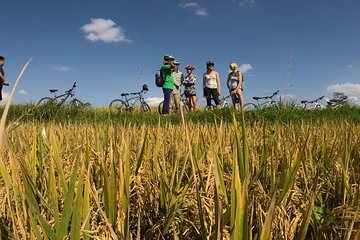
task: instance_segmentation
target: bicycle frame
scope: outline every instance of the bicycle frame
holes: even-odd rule
[[[125,93],[121,94],[125,99],[125,101],[124,101],[127,108],[134,107],[138,102],[142,103],[144,101],[142,95],[141,96],[142,90],[141,92],[133,93],[127,93],[129,94]],[[127,98],[129,97],[126,97],[130,95],[134,95],[133,97]]]
[[[255,103],[248,103],[244,105],[244,109],[246,110],[261,109],[271,107],[276,107],[277,105],[275,99],[274,101],[274,97],[279,93],[279,90],[275,91],[277,92],[273,92],[273,94],[269,96],[257,97],[253,97],[253,99],[257,102]],[[262,100],[262,102],[260,101],[258,100]]]
[[[141,111],[144,112],[151,112],[150,106],[146,103],[144,98],[142,94],[148,91],[148,86],[144,83],[142,90],[139,92],[125,93],[121,93],[121,97],[124,99],[115,99],[111,101],[109,105],[110,111],[114,111],[118,113],[125,112],[133,112],[135,106],[139,105]]]
[[[73,97],[74,95],[75,94],[71,92],[62,94],[58,96],[57,97],[54,91],[53,95],[54,93],[53,101],[60,105],[62,105],[69,97]]]
[[[321,104],[318,102],[324,98],[324,96],[322,96],[314,100],[309,101],[305,100],[303,100],[299,103],[304,104],[302,105],[304,109],[308,109],[309,110],[313,109],[317,109],[321,108]]]
[[[62,94],[57,96],[56,93],[59,90],[55,89],[51,89],[49,90],[52,95],[51,97],[45,97],[39,100],[38,104],[49,102],[55,103],[55,104],[59,106],[65,103],[69,98],[73,98],[70,102],[73,103],[78,102],[82,104],[80,101],[75,98],[74,99],[76,84],[76,82],[74,82],[73,87],[66,91]]]

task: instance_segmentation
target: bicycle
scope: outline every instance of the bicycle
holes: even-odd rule
[[[183,109],[184,112],[188,112],[189,111],[186,100],[185,94],[183,94],[185,93],[181,94],[181,100],[180,104]],[[162,114],[163,104],[164,101],[161,101],[158,106],[158,113],[161,115]],[[170,107],[171,111],[173,109],[176,109],[175,103],[176,102],[172,101],[172,105]]]
[[[37,104],[39,106],[50,104],[54,104],[58,106],[60,106],[66,103],[69,98],[73,98],[69,101],[68,100],[68,104],[76,106],[80,106],[83,107],[92,105],[89,103],[85,103],[74,97],[75,94],[76,82],[74,82],[72,88],[68,89],[70,90],[65,91],[65,93],[58,96],[56,95],[57,89],[49,89],[50,93],[54,96],[50,97],[45,97],[40,99]]]
[[[117,99],[112,100],[109,105],[109,108],[111,112],[115,112],[119,113],[126,112],[132,113],[133,112],[135,107],[138,106],[140,107],[140,111],[143,112],[151,112],[151,108],[150,107],[145,101],[143,94],[147,92],[149,87],[145,84],[144,84],[141,91],[139,92],[127,93],[121,93],[121,96],[125,98],[125,100]]]
[[[232,96],[230,94],[226,96],[219,99],[219,107],[218,107],[213,104],[210,106],[205,106],[205,108],[204,108],[206,111],[211,110],[218,108],[220,109],[224,108],[228,108],[229,106],[227,100],[228,99]]]
[[[279,90],[278,90],[269,96],[257,97],[253,97],[254,100],[256,100],[256,103],[247,103],[244,105],[244,109],[245,111],[261,109],[266,108],[273,107],[277,107],[276,100],[275,102],[274,98],[277,94],[278,96]],[[258,100],[263,100],[265,101],[260,101]]]
[[[302,100],[299,105],[296,106],[299,108],[309,110],[317,109],[321,109],[322,107],[322,105],[318,102],[320,101],[325,97],[323,96],[320,97],[314,100],[309,101],[305,100]]]
[[[340,92],[335,92],[334,94],[334,98],[329,100],[327,103],[327,108],[334,109],[336,109],[348,104],[349,104],[347,98],[348,100],[348,96]]]

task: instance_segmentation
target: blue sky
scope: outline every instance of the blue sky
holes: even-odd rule
[[[70,88],[73,82],[77,82],[76,97],[98,107],[107,106],[114,98],[120,98],[120,93],[138,91],[145,82],[151,89],[144,95],[151,104],[162,97],[162,90],[154,85],[154,75],[157,69],[161,67],[163,55],[169,52],[182,62],[180,68],[184,73],[185,64],[192,64],[197,68],[193,71],[198,77],[197,91],[200,105],[205,103],[202,97],[201,82],[207,60],[213,60],[222,82],[222,95],[227,94],[225,85],[229,63],[235,61],[241,66],[245,79],[244,101],[249,102],[255,96],[268,95],[279,89],[282,95],[291,96],[293,100],[311,100],[323,95],[331,99],[333,91],[342,91],[360,105],[360,29],[357,25],[360,21],[360,1],[354,0],[202,0],[195,1],[161,0],[142,1],[128,0],[105,0],[101,1],[87,0],[58,1],[42,0],[3,0],[0,5],[2,19],[0,39],[0,55],[6,56],[5,71],[7,80],[13,85],[22,67],[29,58],[33,58],[19,85],[14,99],[16,103],[37,102],[41,97],[49,95],[48,89],[55,88],[62,92]],[[7,97],[10,87],[3,87],[3,94]],[[293,58],[289,74],[288,61]]]

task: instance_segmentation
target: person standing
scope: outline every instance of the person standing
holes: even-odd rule
[[[187,65],[185,68],[187,72],[187,75],[184,80],[184,84],[183,82],[185,88],[184,92],[189,111],[197,111],[198,109],[196,101],[197,100],[196,95],[196,91],[195,87],[196,83],[196,75],[193,74],[193,70],[196,68],[192,65]]]
[[[204,97],[206,98],[207,104],[207,108],[211,109],[211,99],[213,98],[217,108],[221,108],[220,103],[219,97],[221,92],[220,79],[219,74],[214,69],[214,62],[209,60],[206,64],[207,71],[203,76],[203,83]]]
[[[243,101],[242,97],[243,85],[243,77],[242,73],[238,70],[238,64],[234,62],[232,62],[229,67],[230,67],[230,73],[228,74],[227,83],[232,100],[233,104],[235,110],[238,110],[238,103],[240,103],[241,109],[243,112]]]
[[[174,81],[174,87],[172,93],[171,102],[170,106],[175,106],[175,109],[170,109],[178,114],[180,112],[181,102],[181,93],[180,89],[182,84],[184,81],[184,77],[183,73],[179,71],[179,67],[180,63],[178,60],[174,60],[174,66],[175,64],[174,70],[172,73]]]
[[[164,81],[164,83],[162,87],[164,95],[164,102],[162,111],[162,115],[166,115],[170,113],[169,112],[170,99],[174,86],[174,81],[172,73],[172,71],[175,67],[174,62],[174,57],[170,55],[165,55],[164,58],[164,63],[160,71],[163,77]]]
[[[2,56],[0,56],[0,101],[2,101],[3,100],[2,95],[2,89],[3,85],[8,86],[9,86],[8,82],[5,79],[5,73],[3,69],[4,64],[5,62],[5,58]]]

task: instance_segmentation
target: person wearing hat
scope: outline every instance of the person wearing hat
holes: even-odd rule
[[[181,96],[180,93],[180,88],[184,80],[184,76],[182,72],[179,71],[179,67],[180,63],[178,60],[174,60],[174,66],[175,64],[174,70],[172,73],[174,81],[174,87],[172,93],[171,99],[170,103],[171,102],[170,106],[174,106],[176,108],[171,110],[177,113],[179,113],[180,109]]]
[[[3,85],[8,86],[9,86],[8,82],[5,79],[5,73],[3,69],[4,64],[5,62],[5,58],[2,56],[0,56],[0,101],[2,101],[3,100],[2,95],[2,89]]]
[[[195,87],[196,83],[196,75],[193,74],[193,70],[196,68],[192,65],[188,65],[185,67],[187,74],[187,75],[185,78],[183,83],[185,88],[184,92],[189,111],[197,111],[198,109],[196,101],[197,100],[196,95],[196,91]]]
[[[220,78],[218,73],[214,69],[214,63],[213,61],[209,61],[206,63],[207,71],[203,76],[203,87],[204,97],[206,98],[207,104],[207,108],[211,108],[211,99],[214,99],[217,108],[221,108],[219,97],[220,95]]]
[[[162,111],[162,115],[166,115],[169,114],[170,99],[174,86],[174,81],[172,73],[172,71],[175,67],[174,62],[174,57],[170,55],[165,55],[164,58],[164,64],[160,70],[164,80],[164,83],[162,87],[164,95],[164,102]]]

